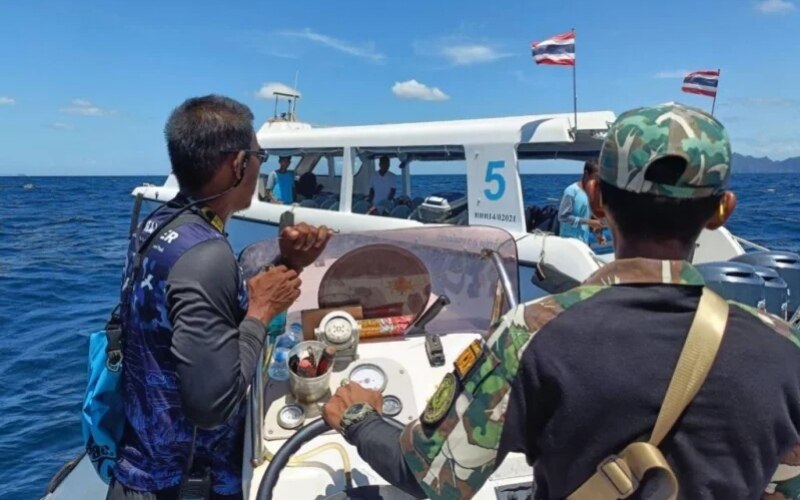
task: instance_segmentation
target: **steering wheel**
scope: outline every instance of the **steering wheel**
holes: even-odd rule
[[[273,491],[277,483],[280,474],[287,465],[290,459],[303,445],[332,429],[329,424],[321,418],[304,426],[300,429],[285,442],[271,460],[258,488],[256,500],[271,500]],[[412,498],[394,486],[367,486],[354,488],[351,495],[347,492],[341,492],[329,497],[343,500],[367,498],[374,499],[393,499],[402,500]],[[392,418],[382,417],[386,422],[399,429],[406,428],[403,424]]]

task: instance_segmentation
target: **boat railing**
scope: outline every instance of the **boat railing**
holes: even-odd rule
[[[255,374],[252,382],[249,403],[251,426],[251,464],[255,468],[261,465],[264,460],[263,428],[265,412],[264,403],[264,392],[266,371],[265,369],[266,363],[271,357],[274,344],[270,343],[264,349],[258,360]]]
[[[759,251],[769,251],[770,249],[766,247],[750,241],[744,238],[734,235],[734,239],[740,244],[748,249],[751,249]]]

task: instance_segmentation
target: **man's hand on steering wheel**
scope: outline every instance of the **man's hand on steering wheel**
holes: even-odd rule
[[[382,395],[379,391],[370,390],[366,389],[354,382],[351,382],[338,388],[335,393],[325,405],[322,411],[322,417],[328,424],[338,432],[342,432],[341,425],[342,416],[349,407],[357,403],[367,403],[380,414],[382,413],[383,402]]]

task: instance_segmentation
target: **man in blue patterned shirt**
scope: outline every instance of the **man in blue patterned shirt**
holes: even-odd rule
[[[210,499],[242,499],[242,465],[246,390],[252,378],[270,320],[294,302],[299,295],[299,272],[322,252],[330,235],[328,229],[301,225],[285,228],[281,235],[281,255],[273,267],[245,282],[224,230],[226,221],[236,212],[248,208],[255,192],[259,167],[266,155],[258,147],[248,107],[219,95],[188,99],[171,114],[165,130],[171,165],[180,187],[179,195],[149,216],[132,238],[125,267],[122,309],[124,362],[122,376],[126,423],[117,465],[107,499],[163,500],[177,498],[188,470],[202,479]],[[143,249],[139,266],[133,265],[135,252],[152,233],[158,233],[149,248]]]

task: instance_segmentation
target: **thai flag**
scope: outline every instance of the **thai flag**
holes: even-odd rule
[[[716,97],[720,71],[718,70],[703,70],[690,73],[684,78],[682,90],[684,92],[703,95],[711,97]]]
[[[533,60],[538,64],[575,66],[575,32],[570,32],[563,34],[557,35],[540,42],[534,42],[531,47]]]

